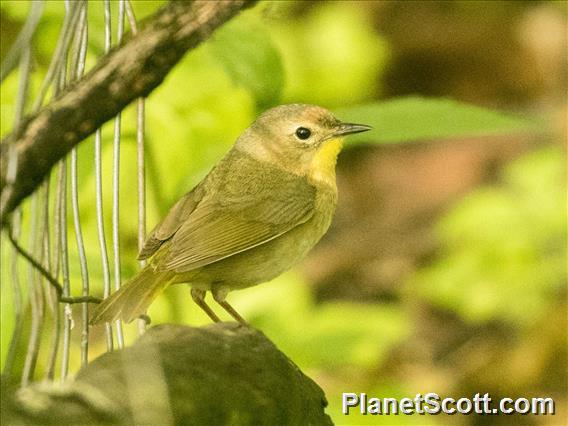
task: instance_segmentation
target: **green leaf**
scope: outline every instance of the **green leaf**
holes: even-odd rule
[[[372,125],[374,130],[348,138],[350,142],[397,143],[425,139],[434,139],[522,133],[538,130],[538,126],[535,122],[508,114],[443,98],[404,97],[379,103],[375,103],[347,108],[337,111],[338,118],[347,121]]]
[[[251,16],[247,16],[233,21],[222,27],[215,35],[210,45],[212,53],[222,64],[234,83],[247,89],[253,96],[260,110],[278,104],[280,100],[284,83],[284,71],[281,58],[278,50],[271,41],[269,34],[265,27]]]

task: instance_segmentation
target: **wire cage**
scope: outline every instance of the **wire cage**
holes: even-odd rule
[[[125,137],[120,114],[116,116],[103,137],[103,129],[97,129],[93,138],[81,145],[81,159],[77,146],[57,166],[29,199],[12,214],[8,232],[2,234],[3,308],[13,313],[13,321],[3,353],[3,375],[26,385],[36,380],[65,381],[75,367],[87,365],[91,355],[90,344],[94,340],[88,324],[90,303],[99,301],[100,287],[91,285],[92,270],[100,271],[103,297],[107,297],[121,286],[120,207],[121,192],[127,187],[131,192],[136,185],[137,201],[137,239],[139,249],[143,243],[146,231],[144,137],[144,99],[137,99],[135,107],[135,158],[120,156]],[[104,47],[101,55],[120,44],[128,26],[132,34],[137,33],[137,23],[130,0],[90,2],[66,0],[57,6],[66,9],[58,39],[45,75],[32,99],[32,86],[38,73],[34,68],[34,39],[42,36],[37,32],[46,6],[43,1],[31,1],[25,23],[2,63],[2,83],[12,71],[17,69],[18,86],[12,130],[17,132],[25,114],[38,112],[50,97],[56,97],[85,73],[89,65],[98,59],[87,50],[93,33],[89,25],[89,11],[104,15],[104,40],[94,40]],[[86,246],[81,217],[87,203],[82,203],[83,199],[95,200],[96,230],[87,230],[98,239],[98,254]],[[104,340],[107,352],[125,345],[125,334],[121,321],[104,326]],[[103,170],[103,143],[106,138],[112,145],[111,170]],[[136,162],[135,176],[129,176],[125,186],[121,179],[121,165],[125,162]],[[94,168],[94,182],[80,182],[82,167]],[[7,177],[13,176],[17,152],[8,151]],[[138,319],[138,333],[144,333],[145,322]],[[111,202],[104,202],[104,193],[111,193]],[[112,178],[108,183],[104,177],[110,174]]]

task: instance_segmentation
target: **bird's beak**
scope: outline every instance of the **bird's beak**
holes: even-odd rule
[[[332,133],[331,137],[341,136],[358,133],[364,132],[372,129],[372,127],[367,125],[360,124],[346,123],[340,123]]]

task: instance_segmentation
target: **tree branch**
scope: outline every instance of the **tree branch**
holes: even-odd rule
[[[256,0],[226,0],[222,1],[172,1],[144,23],[144,28],[120,47],[107,53],[89,73],[33,116],[27,118],[20,128],[5,137],[0,145],[0,216],[3,224],[8,214],[14,210],[25,197],[32,193],[48,174],[51,168],[77,144],[118,113],[136,98],[148,96],[163,80],[168,73],[187,51],[195,47],[208,38],[213,31],[234,16],[241,10],[254,4]]]

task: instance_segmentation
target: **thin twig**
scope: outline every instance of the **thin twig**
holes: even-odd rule
[[[10,241],[18,253],[28,261],[49,283],[55,290],[57,294],[57,298],[59,302],[72,304],[81,303],[93,303],[97,304],[103,301],[99,298],[91,296],[68,297],[63,295],[63,287],[35,258],[22,247],[19,244],[12,234],[11,229],[6,232]]]

